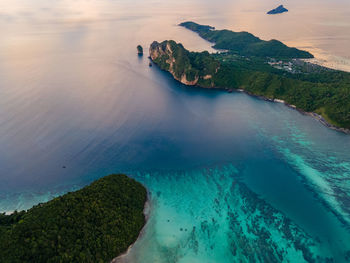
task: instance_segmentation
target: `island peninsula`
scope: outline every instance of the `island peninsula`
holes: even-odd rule
[[[212,88],[243,91],[249,94],[261,97],[268,100],[282,102],[290,106],[314,117],[330,128],[349,133],[350,125],[350,73],[330,69],[306,62],[301,59],[314,58],[309,52],[290,47],[277,40],[265,41],[247,32],[235,32],[228,30],[215,30],[213,26],[203,25],[192,22],[184,22],[179,25],[199,34],[203,38],[213,43],[213,48],[221,51],[214,54],[207,52],[191,52],[185,49],[183,45],[171,40],[160,42],[153,42],[150,47],[150,59],[163,70],[170,72],[175,79],[186,85],[198,86],[204,88]]]

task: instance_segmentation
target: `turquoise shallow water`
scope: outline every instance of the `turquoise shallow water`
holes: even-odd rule
[[[349,192],[345,183],[338,184],[338,180],[333,180],[332,172],[327,173],[318,167],[327,166],[346,176],[347,171],[342,162],[337,165],[334,157],[318,159],[313,155],[320,155],[320,150],[316,153],[305,147],[313,145],[312,140],[307,140],[305,134],[297,133],[296,128],[287,125],[280,128],[288,134],[287,138],[299,138],[282,141],[281,135],[271,136],[271,141],[264,136],[264,130],[255,140],[253,150],[248,159],[236,157],[234,161],[226,165],[210,166],[203,169],[193,169],[184,171],[137,173],[133,173],[135,178],[145,184],[151,190],[151,212],[149,221],[144,233],[126,257],[121,258],[119,262],[206,262],[268,262],[347,262],[349,258],[349,227],[345,193]],[[268,134],[281,133],[276,124]],[[338,192],[339,187],[344,190]]]
[[[308,261],[327,262],[327,257],[332,257],[333,252],[318,239],[309,235],[291,221],[283,214],[276,210],[249,190],[239,179],[239,171],[232,164],[225,167],[190,171],[182,173],[176,172],[168,174],[140,174],[136,177],[144,180],[147,185],[152,185],[152,211],[145,233],[135,245],[127,257],[119,261],[122,262],[236,262],[240,260],[244,262],[300,262]]]
[[[327,129],[314,120],[280,104],[266,102],[243,94],[184,87],[155,67],[149,68],[146,56],[139,58],[136,54],[136,44],[142,44],[146,48],[153,40],[176,39],[192,50],[210,50],[210,45],[194,34],[176,26],[177,22],[189,19],[224,27],[252,30],[263,37],[278,37],[300,47],[320,48],[332,46],[324,37],[331,34],[340,47],[341,53],[347,53],[347,24],[346,1],[326,1],[316,10],[309,7],[314,3],[292,2],[289,16],[269,18],[259,14],[274,5],[273,1],[221,1],[220,5],[205,1],[172,1],[168,2],[140,1],[35,1],[12,0],[4,2],[0,15],[0,26],[3,36],[0,41],[0,211],[23,209],[84,185],[109,173],[124,172],[146,185],[150,192],[151,206],[150,218],[142,236],[122,262],[299,262],[347,262],[350,258],[350,146],[350,137]],[[293,17],[303,17],[303,10],[314,10],[303,23]],[[325,22],[336,17],[343,31],[333,23],[331,27]],[[330,3],[334,8],[330,17],[326,16]],[[291,29],[279,33],[279,26]]]

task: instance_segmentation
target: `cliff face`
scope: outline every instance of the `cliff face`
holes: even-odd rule
[[[155,41],[151,44],[150,49],[150,57],[161,69],[169,71],[173,75],[175,79],[186,85],[196,85],[198,82],[199,76],[197,71],[192,71],[190,65],[189,60],[185,51],[186,51],[181,44],[177,44],[173,41],[166,41],[159,43]],[[193,74],[188,74],[190,72]]]
[[[161,43],[154,41],[151,45],[149,50],[152,61],[158,65],[162,69],[171,73],[175,79],[186,85],[199,85],[203,87],[213,87],[214,83],[212,79],[214,74],[216,73],[219,67],[219,63],[210,57],[208,52],[197,53],[189,52],[180,44],[177,44],[175,41],[169,40],[171,41],[164,41]],[[202,65],[206,65],[205,69]]]

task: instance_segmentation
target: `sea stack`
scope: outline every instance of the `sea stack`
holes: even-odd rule
[[[141,45],[138,45],[137,48],[137,52],[139,56],[142,56],[143,54],[143,49]]]

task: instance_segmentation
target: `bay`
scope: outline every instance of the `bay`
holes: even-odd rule
[[[320,261],[331,257],[337,262],[346,262],[350,249],[350,202],[350,137],[326,128],[316,121],[280,104],[267,102],[243,94],[184,87],[172,79],[170,75],[148,65],[147,52],[143,58],[136,55],[136,45],[141,44],[146,51],[152,41],[170,39],[182,42],[186,48],[196,51],[212,50],[209,43],[183,28],[176,26],[179,22],[189,20],[237,31],[246,30],[264,39],[276,38],[288,44],[311,51],[321,63],[345,70],[349,69],[350,44],[349,1],[288,1],[284,4],[290,11],[284,15],[266,16],[266,11],[274,7],[275,1],[140,1],[57,1],[43,1],[6,0],[1,2],[0,25],[2,36],[0,44],[0,211],[21,210],[82,186],[109,173],[124,172],[145,184],[150,192],[151,207],[150,218],[144,232],[124,261],[129,262],[191,262],[231,262],[238,259],[264,262],[269,257],[280,257],[293,262],[302,262],[302,252],[294,246],[306,247],[313,257],[318,256]],[[292,236],[287,237],[283,225],[292,230]],[[262,231],[258,237],[253,236],[256,230]]]

